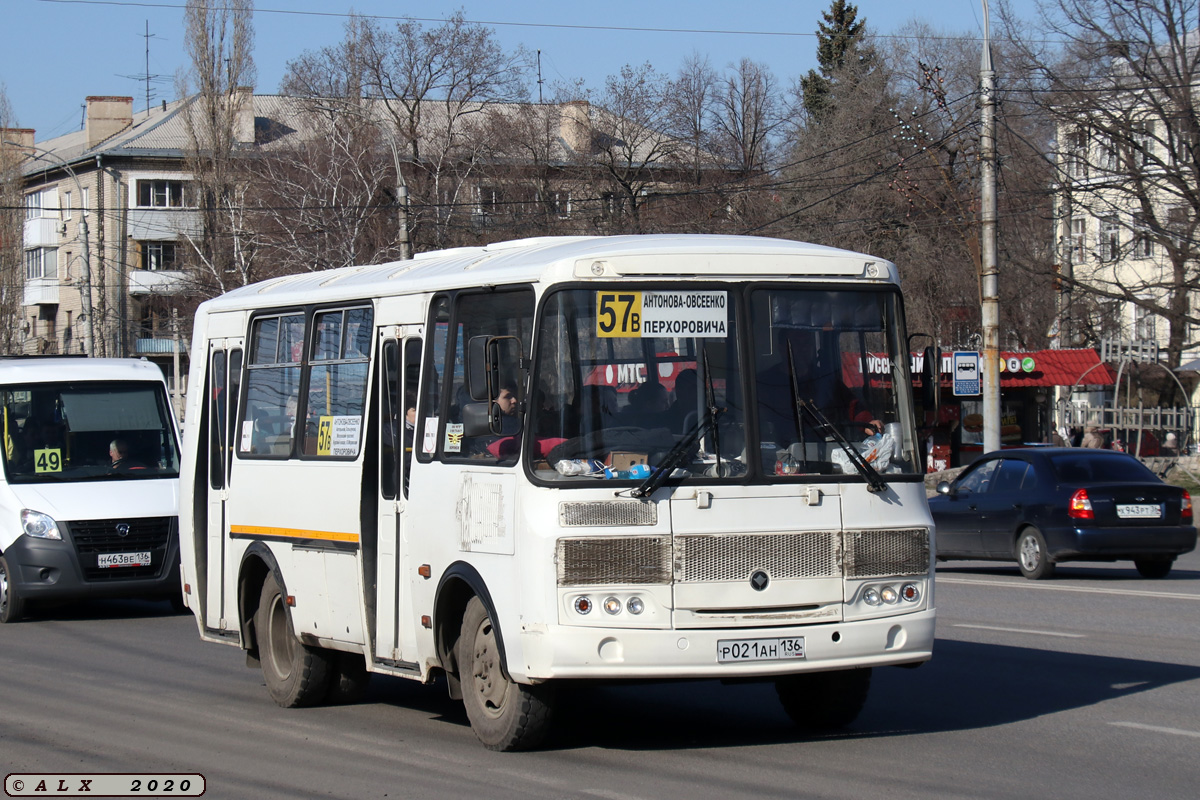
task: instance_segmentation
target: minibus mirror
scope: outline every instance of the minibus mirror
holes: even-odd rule
[[[468,343],[466,373],[467,391],[472,400],[480,402],[490,401],[488,381],[488,344],[491,338],[485,335],[471,337]]]
[[[940,364],[941,358],[940,349],[935,345],[929,345],[924,352],[924,364],[922,373],[923,395],[923,400],[925,408],[932,411],[936,414],[940,405]]]

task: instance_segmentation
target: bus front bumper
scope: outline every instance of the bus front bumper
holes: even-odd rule
[[[932,658],[936,610],[928,610],[874,620],[785,627],[687,630],[660,630],[554,626],[529,627],[520,631],[521,654],[509,652],[508,665],[511,676],[519,682],[538,682],[554,679],[662,679],[674,678],[721,679],[767,678],[803,672],[895,665],[915,665]],[[719,642],[785,639],[803,637],[803,657],[723,662],[718,659]]]

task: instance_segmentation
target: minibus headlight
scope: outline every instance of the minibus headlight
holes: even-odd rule
[[[43,513],[24,508],[21,512],[22,529],[25,534],[35,538],[61,540],[61,535],[53,518]]]
[[[903,600],[910,602],[917,602],[920,598],[920,591],[917,585],[913,583],[907,583],[901,587],[900,593]]]
[[[589,597],[585,596],[580,596],[575,599],[574,603],[574,607],[577,613],[584,615],[588,614],[592,609],[593,604]]]
[[[884,603],[891,604],[895,604],[899,599],[899,595],[896,589],[891,586],[886,586],[881,590],[880,595]]]
[[[644,612],[645,604],[641,597],[634,596],[629,599],[627,603],[627,608],[630,613],[634,615],[639,615]]]
[[[876,606],[880,605],[882,601],[879,591],[876,587],[869,587],[862,593],[862,599],[867,605]]]
[[[622,609],[622,602],[616,597],[610,596],[604,600],[603,607],[607,614],[614,615],[619,614]]]

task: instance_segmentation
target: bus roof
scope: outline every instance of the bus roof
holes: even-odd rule
[[[151,362],[139,359],[66,357],[62,356],[0,358],[0,383],[5,385],[73,381],[165,381],[162,369]]]
[[[890,262],[861,253],[789,240],[747,236],[682,234],[678,235],[653,235],[540,237],[423,253],[410,260],[284,276],[241,287],[202,304],[210,312],[424,292],[480,286],[623,276],[688,278],[808,276],[813,277],[863,278],[868,264],[876,264],[881,282],[898,283],[895,267]],[[586,270],[597,260],[608,265],[599,275]],[[577,269],[577,262],[584,262],[584,270]]]

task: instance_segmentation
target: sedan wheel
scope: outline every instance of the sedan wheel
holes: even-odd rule
[[[1039,580],[1051,577],[1054,573],[1055,565],[1050,559],[1044,538],[1036,528],[1028,527],[1019,534],[1016,545],[1016,555],[1021,572],[1027,578],[1033,580]]]
[[[1159,579],[1167,577],[1173,568],[1174,558],[1160,559],[1148,559],[1135,559],[1134,564],[1139,574],[1143,577],[1153,579]]]

